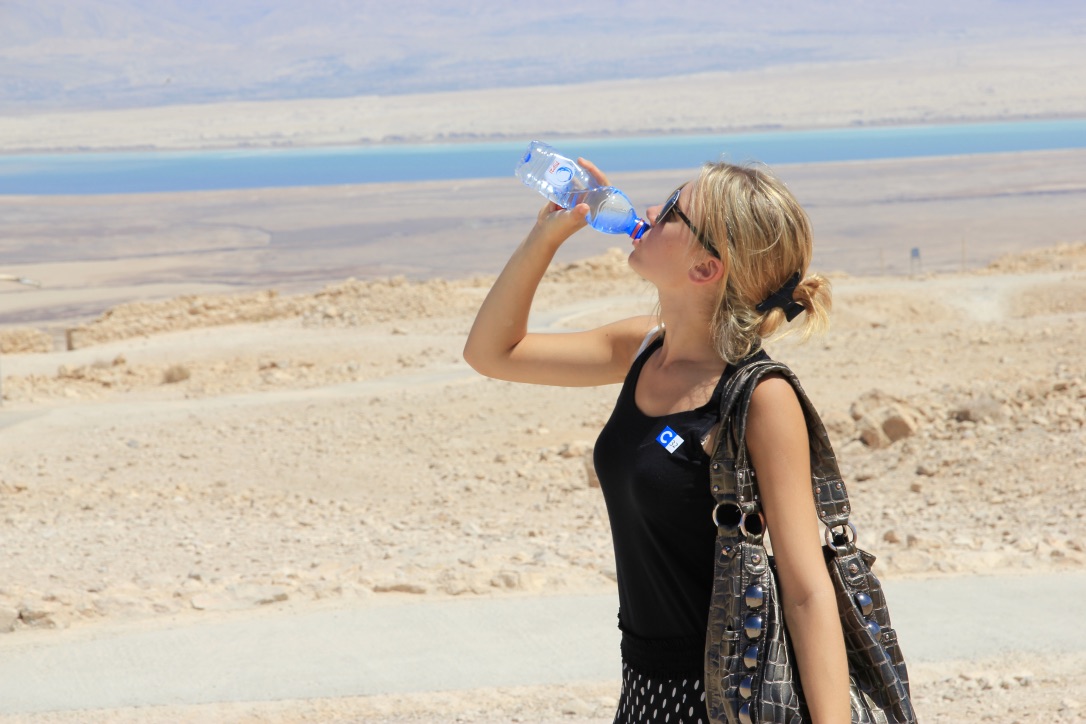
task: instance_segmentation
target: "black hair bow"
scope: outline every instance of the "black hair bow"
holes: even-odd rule
[[[782,287],[757,305],[756,309],[764,314],[774,308],[782,308],[787,320],[791,321],[803,311],[804,307],[793,299],[793,294],[801,279],[801,272],[796,272]]]

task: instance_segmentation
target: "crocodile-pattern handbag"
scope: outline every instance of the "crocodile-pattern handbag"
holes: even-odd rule
[[[715,569],[705,655],[706,704],[712,724],[770,722],[800,723],[809,721],[796,661],[783,616],[775,565],[762,540],[765,529],[755,474],[745,444],[746,419],[753,388],[766,374],[779,373],[792,384],[802,406],[809,433],[812,483],[818,516],[826,527],[825,559],[835,591],[846,643],[850,678],[852,723],[915,723],[906,668],[890,619],[880,583],[870,570],[875,557],[855,547],[856,529],[850,522],[848,498],[825,428],[794,374],[783,364],[767,360],[742,365],[729,381],[722,400],[722,424],[710,466],[711,491],[717,502],[712,515],[717,526]]]

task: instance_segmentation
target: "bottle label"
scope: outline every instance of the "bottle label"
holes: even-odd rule
[[[549,183],[557,190],[565,189],[570,183],[574,175],[573,168],[573,162],[568,159],[558,156],[553,161],[545,173],[545,179]]]

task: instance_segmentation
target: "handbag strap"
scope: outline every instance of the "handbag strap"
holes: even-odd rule
[[[812,486],[818,518],[831,530],[848,525],[850,508],[847,492],[826,430],[818,414],[792,370],[785,364],[771,360],[758,360],[739,367],[728,382],[721,398],[721,426],[711,464],[711,482],[714,495],[720,503],[732,491],[728,490],[726,470],[734,470],[734,502],[745,515],[761,512],[756,476],[750,463],[745,438],[747,418],[751,397],[759,381],[769,374],[779,374],[792,385],[803,411],[809,436]],[[728,461],[729,449],[734,451],[734,457]]]

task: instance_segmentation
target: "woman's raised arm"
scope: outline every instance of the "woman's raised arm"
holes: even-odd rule
[[[572,234],[586,226],[587,204],[580,204],[569,211],[549,202],[541,209],[535,225],[507,263],[480,308],[464,348],[464,358],[475,370],[487,376],[511,381],[566,386],[589,386],[613,383],[623,380],[638,346],[653,324],[651,317],[632,318],[584,332],[548,334],[529,334],[527,328],[530,309],[539,283],[558,249]],[[606,176],[584,159],[577,159],[602,185],[607,183]]]

